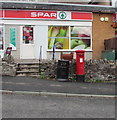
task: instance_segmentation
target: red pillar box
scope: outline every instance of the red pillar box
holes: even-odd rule
[[[76,52],[76,77],[77,75],[76,80],[80,82],[84,82],[85,78],[85,68],[84,55],[85,51],[83,50],[78,50],[74,51]]]

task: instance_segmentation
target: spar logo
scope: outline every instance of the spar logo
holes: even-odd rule
[[[65,19],[67,16],[66,12],[62,11],[58,14],[58,15],[60,19]]]
[[[31,17],[36,18],[44,18],[49,19],[47,18],[52,19],[56,19],[57,17],[57,13],[56,12],[46,11],[38,11],[36,12],[31,12]]]

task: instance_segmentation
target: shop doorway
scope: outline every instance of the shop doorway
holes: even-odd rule
[[[34,26],[28,25],[24,25],[26,26],[22,26],[21,29],[21,35],[20,50],[20,58],[23,59],[34,59],[35,58],[34,53]]]

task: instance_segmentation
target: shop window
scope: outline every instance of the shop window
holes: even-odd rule
[[[0,26],[0,50],[1,50],[5,49],[3,47],[3,26]]]
[[[23,43],[28,44],[33,44],[34,40],[33,42],[33,26],[27,25],[29,26],[24,26],[23,29]]]
[[[71,45],[70,48],[73,49],[90,49],[91,45],[91,27],[80,27],[72,26],[70,27],[71,31],[70,29],[71,33],[70,31],[71,35],[71,43],[70,41]]]
[[[89,27],[85,27],[71,26],[49,26],[48,29],[48,49],[52,49],[55,44],[57,50],[58,49],[65,49],[69,50],[74,49],[91,49],[91,29],[93,28]]]
[[[48,31],[48,49],[52,49],[52,48],[55,44],[56,48],[57,49],[69,49],[69,27],[67,26],[49,26]]]

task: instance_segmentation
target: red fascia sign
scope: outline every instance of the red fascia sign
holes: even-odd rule
[[[46,11],[48,12],[44,11],[35,11],[21,10],[5,10],[4,14],[4,18],[32,18],[47,19],[57,19],[57,17],[56,12],[52,11]]]
[[[77,20],[77,19],[80,20],[92,20],[92,13],[88,12],[90,13],[86,12],[87,13],[79,12],[72,12],[72,19]]]
[[[0,13],[2,13],[2,16],[0,16],[1,19],[1,17],[4,19],[42,19],[57,20],[85,20],[92,21],[92,13],[90,12],[74,12],[58,11],[45,11],[29,10],[0,10]]]
[[[3,18],[3,10],[0,10],[0,18]]]

